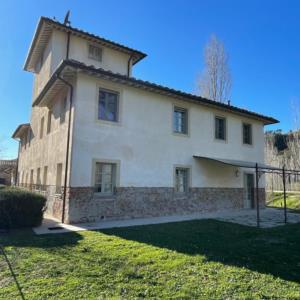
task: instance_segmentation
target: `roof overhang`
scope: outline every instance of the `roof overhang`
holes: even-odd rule
[[[28,129],[30,128],[30,124],[28,123],[24,123],[26,124],[20,124],[15,131],[12,136],[12,138],[16,139],[20,139],[26,132],[27,134]]]
[[[63,60],[61,63],[53,74],[48,82],[36,99],[33,103],[33,105],[43,105],[49,100],[43,100],[48,94],[51,99],[54,94],[53,90],[57,92],[57,87],[53,86],[56,83],[58,75],[61,74],[66,77],[73,78],[78,73],[82,73],[99,78],[144,90],[178,99],[202,105],[212,108],[231,113],[256,120],[266,125],[278,123],[279,121],[271,117],[266,116],[230,105],[207,99],[202,97],[166,87],[124,75],[116,73],[92,66],[88,66],[80,62],[73,60]]]
[[[56,70],[48,81],[44,88],[42,90],[34,101],[32,105],[33,106],[45,106],[49,107],[51,102],[52,102],[56,95],[66,87],[66,84],[59,78],[62,78],[67,81],[69,82],[73,82],[74,78],[75,78],[77,73],[77,69],[71,66],[67,66],[64,61],[63,61]]]
[[[268,165],[267,165],[263,163],[258,163],[254,162],[237,160],[220,158],[215,158],[202,156],[194,155],[194,158],[203,160],[216,162],[227,165],[238,167],[246,168],[255,169],[257,164],[258,169],[261,170],[274,170],[279,171],[277,170],[282,170],[281,168]]]
[[[142,52],[114,42],[95,35],[73,27],[64,24],[46,17],[41,17],[36,28],[34,36],[30,46],[26,60],[24,66],[24,70],[32,72],[35,72],[35,67],[41,54],[44,50],[54,29],[62,31],[67,33],[69,32],[72,34],[93,42],[100,44],[104,46],[130,55],[133,64],[135,64],[142,59],[148,55]]]

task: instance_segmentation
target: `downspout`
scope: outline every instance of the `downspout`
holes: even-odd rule
[[[127,67],[127,76],[130,77],[130,64],[134,56],[134,51],[130,56],[128,60]]]
[[[64,188],[63,195],[62,219],[62,223],[64,223],[65,219],[65,213],[66,197],[66,193],[67,181],[68,177],[67,176],[68,172],[69,160],[70,138],[70,137],[71,117],[73,97],[73,85],[67,81],[60,77],[60,75],[57,75],[57,78],[67,85],[70,89],[70,96],[69,115],[68,123],[67,136],[67,147],[66,151],[65,168]]]
[[[69,30],[67,33],[67,38],[66,53],[66,59],[69,59],[69,55],[70,41],[71,32]]]

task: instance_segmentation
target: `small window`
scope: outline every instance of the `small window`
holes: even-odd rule
[[[61,190],[62,184],[62,163],[58,163],[60,164],[57,164],[56,177],[56,194],[61,194],[62,192],[62,188]]]
[[[116,165],[111,163],[96,163],[95,170],[95,192],[101,194],[106,195],[113,194],[116,180],[115,181],[116,173]]]
[[[119,121],[118,120],[118,102],[119,97],[118,93],[108,91],[100,89],[99,94],[98,115],[98,119],[103,120],[115,122]]]
[[[187,168],[176,168],[175,171],[175,191],[177,192],[184,193],[188,191],[189,185],[189,169]]]
[[[89,52],[88,57],[91,59],[96,60],[101,62],[102,60],[102,48],[98,47],[94,45],[89,45]]]
[[[30,185],[33,185],[34,181],[33,183],[34,170],[32,169],[30,172]]]
[[[179,133],[186,134],[188,133],[188,113],[186,109],[177,107],[174,107],[174,112],[173,129],[175,133]]]
[[[221,140],[226,140],[226,119],[222,117],[215,117],[215,138]]]
[[[64,123],[65,121],[67,106],[67,97],[65,97],[61,103],[60,119],[60,124]]]
[[[52,114],[51,110],[48,111],[47,122],[47,133],[48,135],[51,131],[51,128]]]
[[[253,145],[252,144],[252,125],[250,124],[243,123],[243,144]]]
[[[37,174],[36,183],[37,185],[41,185],[41,179],[40,168],[37,169]]]
[[[42,117],[40,123],[40,139],[44,138],[43,137],[44,127],[44,117]]]
[[[47,180],[48,167],[46,166],[44,166],[43,176],[43,180],[42,184],[43,186],[43,190],[46,190]]]

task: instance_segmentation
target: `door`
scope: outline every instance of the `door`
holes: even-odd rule
[[[245,197],[245,208],[254,208],[254,174],[249,173],[245,173],[244,176]]]

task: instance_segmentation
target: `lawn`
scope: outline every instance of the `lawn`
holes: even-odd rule
[[[0,299],[21,299],[17,284],[26,299],[136,299],[140,298],[189,299],[300,299],[300,225],[291,225],[270,229],[259,229],[211,220],[203,220],[177,223],[143,226],[96,231],[37,236],[30,231],[18,231],[0,235],[0,242],[11,265],[12,271],[10,271],[4,256],[0,254]]]
[[[289,193],[288,191],[286,200],[287,202],[287,208],[295,210],[300,212],[300,193]],[[279,192],[274,192],[276,193],[270,194],[268,202],[268,206],[277,207],[284,207],[284,198],[283,193]]]

